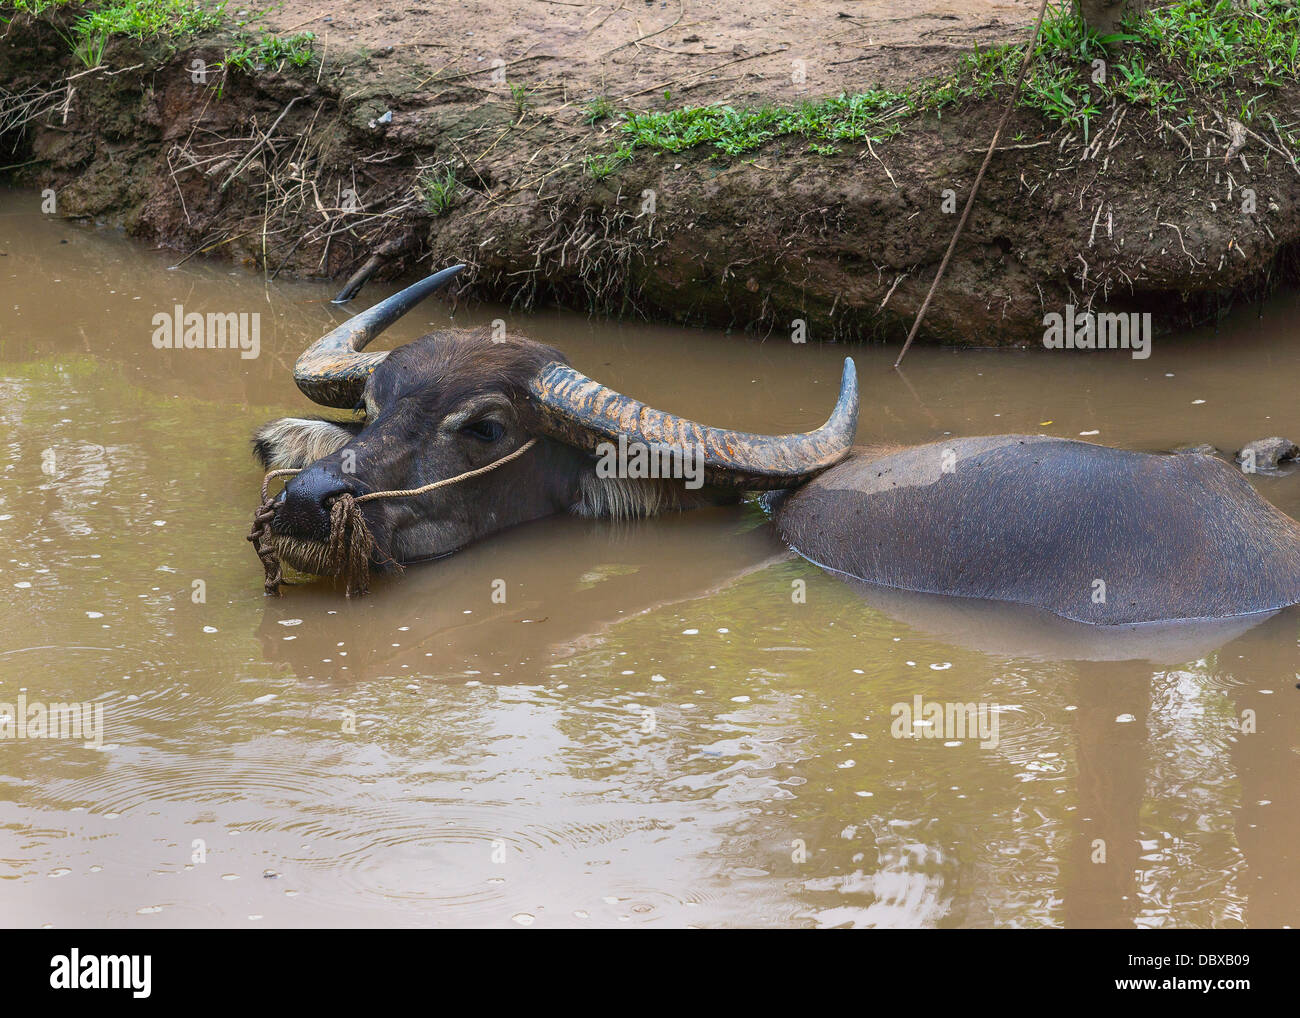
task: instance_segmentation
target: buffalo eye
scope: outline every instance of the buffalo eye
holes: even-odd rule
[[[500,439],[506,430],[500,422],[489,419],[484,419],[462,427],[462,432],[484,442],[494,442]]]

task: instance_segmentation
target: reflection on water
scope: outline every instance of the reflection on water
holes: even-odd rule
[[[94,701],[106,711],[102,750],[68,739],[0,740],[0,864],[6,923],[17,925],[880,925],[1287,925],[1298,919],[1297,616],[1291,611],[1222,629],[1099,636],[1003,607],[913,597],[847,585],[786,553],[754,507],[717,509],[625,527],[568,519],[543,521],[376,587],[373,597],[351,604],[327,586],[292,587],[280,601],[262,598],[260,566],[244,541],[259,479],[246,436],[265,417],[304,409],[289,370],[302,346],[340,318],[327,285],[278,281],[142,249],[111,235],[35,216],[36,199],[20,192],[0,198],[0,703]],[[1205,440],[1226,449],[1290,428],[1300,351],[1285,333],[1296,302],[1290,298],[1201,334],[1157,341],[1153,358],[912,350],[905,377],[888,372],[891,351],[856,350],[864,388],[860,441],[927,442],[948,433],[1049,432],[1151,450]],[[787,431],[819,424],[833,400],[842,348],[476,307],[456,312],[457,325],[508,317],[513,328],[564,348],[581,370],[666,408],[736,428]],[[197,311],[262,312],[261,355],[152,349],[150,318],[178,303]],[[957,737],[892,738],[893,704],[925,700],[992,705],[999,723],[996,747]],[[1264,494],[1293,515],[1300,511],[1300,476],[1257,478]],[[394,329],[400,342],[450,317],[435,303]],[[491,601],[495,579],[506,581],[506,604]]]

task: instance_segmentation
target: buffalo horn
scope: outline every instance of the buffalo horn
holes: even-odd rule
[[[619,435],[627,435],[627,442],[683,450],[703,449],[705,479],[713,485],[748,490],[773,490],[794,486],[831,467],[848,453],[855,434],[859,400],[854,360],[845,358],[838,400],[826,424],[808,433],[771,436],[710,427],[653,408],[590,379],[567,365],[552,361],[529,384],[530,395],[539,412],[541,428],[551,436],[593,452],[604,442],[617,442]]]
[[[454,265],[428,277],[389,297],[365,311],[349,319],[316,341],[298,359],[294,368],[294,379],[301,391],[314,402],[325,406],[352,409],[360,400],[367,378],[387,355],[386,351],[362,353],[368,343],[427,296],[445,285],[464,269],[465,265]]]

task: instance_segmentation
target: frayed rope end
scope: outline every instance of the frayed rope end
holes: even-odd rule
[[[333,573],[344,576],[347,597],[363,596],[369,592],[369,560],[375,545],[375,540],[354,497],[344,493],[333,502],[330,512],[331,525],[327,559]]]

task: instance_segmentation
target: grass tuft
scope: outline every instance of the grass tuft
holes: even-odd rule
[[[616,108],[607,96],[598,96],[589,101],[586,107],[583,119],[589,125],[593,125],[604,120],[612,118],[616,115]]]
[[[250,73],[271,68],[279,68],[286,64],[296,68],[308,66],[312,62],[315,36],[312,32],[305,32],[283,37],[267,33],[255,39],[242,34],[236,47],[226,52],[223,61],[224,65]]]
[[[416,189],[426,211],[437,218],[444,215],[453,207],[455,195],[460,186],[453,169],[447,168],[441,171],[433,170],[424,172],[417,178]]]

